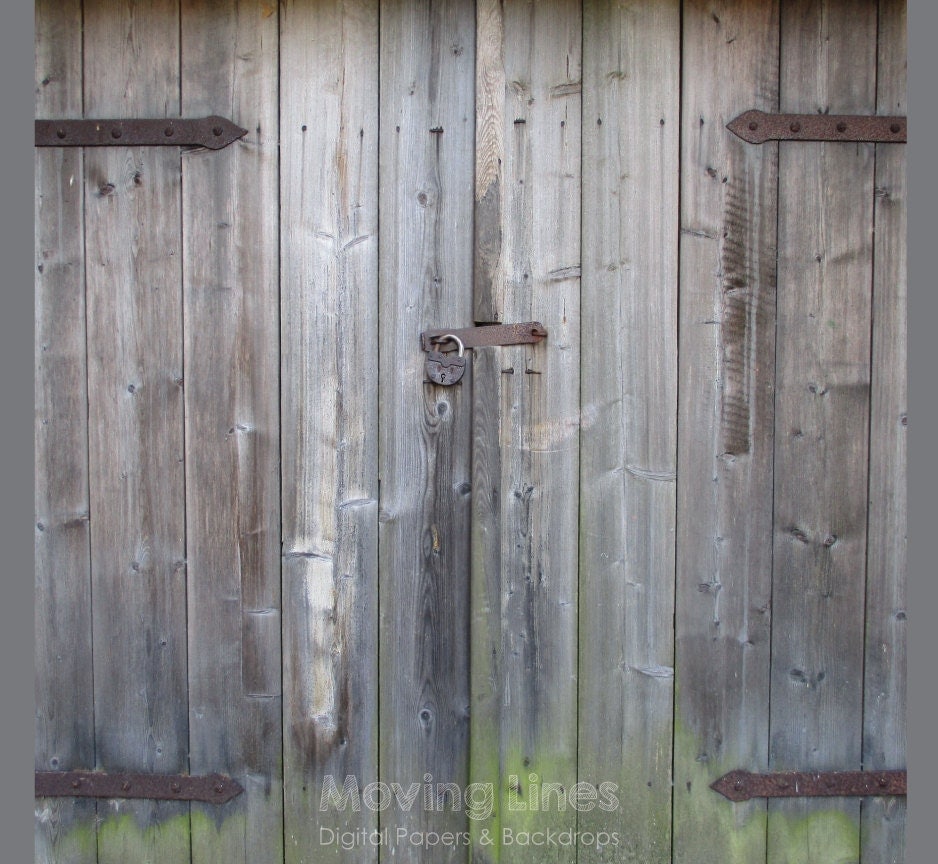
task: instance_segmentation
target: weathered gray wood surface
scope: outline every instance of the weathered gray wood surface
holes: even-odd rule
[[[185,563],[180,174],[179,151],[174,148],[117,148],[90,149],[85,153],[91,539],[92,557],[96,766],[102,770],[177,773],[188,768],[186,581]],[[179,15],[176,0],[106,3],[89,1],[84,4],[84,44],[108,48],[84,52],[84,110],[87,116],[179,116]],[[140,800],[99,802],[98,853],[100,862],[189,859],[189,805]]]
[[[35,160],[36,209],[35,214],[35,575],[35,769],[45,771],[90,768],[95,764],[91,624],[90,538],[88,490],[86,329],[84,275],[82,151],[78,150],[37,150]],[[81,3],[40,0],[36,5],[36,117],[80,117],[82,100]],[[38,862],[80,862],[96,860],[95,837],[88,828],[95,816],[95,801],[87,799],[36,799],[35,855]]]
[[[801,142],[780,144],[778,311],[770,766],[771,770],[857,770],[862,764],[863,634],[866,551],[870,385],[870,331],[874,145]],[[798,113],[875,113],[876,2],[800,1],[784,5],[781,19],[780,110]],[[855,860],[859,855],[859,800],[774,800],[769,803],[768,862]]]
[[[598,808],[578,815],[579,831],[620,832],[618,846],[580,846],[578,861],[669,861],[671,856],[671,763],[673,702],[675,498],[677,385],[678,218],[680,103],[680,2],[637,2],[626,5],[600,0],[584,3],[582,349],[581,354],[580,583],[578,780],[617,783],[619,806],[611,812]]]
[[[192,862],[252,862],[282,858],[280,539],[278,272],[278,62],[277,19],[249,0],[221,0],[211,4],[184,0],[181,11],[182,116],[224,114],[249,131],[243,139],[222,151],[199,150],[182,155],[183,263],[186,453],[187,588],[189,635],[189,769],[193,774],[223,773],[235,777],[246,791],[223,808],[198,803],[192,806]]]
[[[905,12],[902,0],[550,0],[431,0],[38,2],[36,116],[229,116],[249,133],[224,151],[135,148],[37,150],[36,275],[36,767],[234,774],[247,791],[225,807],[132,801],[36,801],[38,861],[404,861],[895,862],[904,860],[905,803],[897,799],[729,802],[707,787],[729,769],[905,767],[905,146],[741,143],[724,124],[745,109],[905,114]],[[462,385],[443,389],[425,381],[421,329],[536,319],[550,332],[540,345],[474,350]],[[615,806],[577,812],[575,782],[615,784]],[[341,803],[345,782],[399,784],[379,812],[383,791]],[[557,846],[517,840],[520,831],[582,832]]]
[[[472,778],[494,784],[496,797],[493,818],[476,823],[473,861],[495,861],[499,851],[514,861],[572,861],[576,846],[517,846],[502,850],[484,845],[481,831],[495,832],[499,843],[508,831],[576,829],[576,812],[570,805],[561,810],[555,798],[546,809],[537,810],[543,783],[561,784],[568,791],[577,781],[577,638],[578,508],[576,503],[579,445],[581,78],[581,10],[578,3],[536,4],[505,2],[500,26],[486,26],[486,16],[499,11],[480,6],[480,36],[495,43],[479,47],[479,58],[503,64],[495,79],[504,81],[504,96],[477,103],[477,148],[488,146],[487,128],[498,125],[503,143],[498,208],[478,205],[490,191],[488,176],[476,175],[476,237],[498,235],[501,249],[495,280],[495,303],[505,322],[540,320],[551,335],[538,345],[476,351],[480,371],[474,382],[473,471],[473,630]],[[486,304],[487,283],[476,282],[475,307]]]
[[[396,732],[380,736],[381,780],[407,787],[427,781],[433,786],[429,802],[422,795],[409,811],[394,805],[382,814],[381,825],[390,831],[390,846],[381,850],[381,860],[424,862],[467,860],[465,843],[443,844],[427,850],[396,832],[467,832],[468,821],[462,800],[440,784],[467,785],[469,708],[468,628],[471,371],[459,386],[446,388],[426,382],[419,333],[428,328],[471,325],[473,96],[475,31],[472,5],[448,0],[437,0],[425,5],[390,0],[381,5],[380,260],[380,465],[381,487],[380,538],[380,727]]]
[[[767,762],[770,637],[774,353],[775,349],[775,253],[777,145],[750,146],[730,135],[723,126],[744,109],[777,110],[778,4],[740,1],[723,3],[685,2],[684,9],[680,312],[677,517],[676,690],[674,775],[674,861],[679,862],[723,861],[744,864],[765,858],[765,802],[731,805],[708,788],[712,781],[733,768],[763,769]]]
[[[378,420],[377,357],[378,287],[377,278],[378,2],[350,2],[331,5],[288,2],[281,9],[281,80],[282,370],[284,649],[285,724],[284,745],[286,861],[375,861],[375,851],[344,850],[319,832],[374,830],[378,815],[364,807],[358,812],[328,803],[325,813],[319,810],[324,784],[331,775],[340,791],[347,775],[355,776],[360,787],[377,780],[377,600],[378,478],[376,425]]]
[[[506,193],[504,171],[505,148],[506,74],[504,63],[504,4],[499,0],[476,0],[476,34],[477,44],[475,102],[475,213],[473,259],[473,317],[476,322],[504,322],[506,280],[502,238],[504,197]]]
[[[906,766],[906,593],[905,589],[907,510],[905,481],[907,460],[906,301],[907,297],[905,148],[881,145],[876,148],[872,320],[870,460],[864,685],[863,765],[870,770]],[[879,10],[876,112],[880,114],[906,114],[906,13],[904,1],[881,0]],[[902,798],[868,799],[861,804],[861,845],[864,863],[895,864],[905,860],[906,803]]]

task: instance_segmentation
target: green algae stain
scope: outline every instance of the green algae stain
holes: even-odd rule
[[[590,780],[597,789],[603,783],[614,783],[616,788],[613,798],[607,799],[607,804],[615,804],[607,812],[598,807],[578,815],[578,831],[594,835],[579,848],[578,864],[669,864],[671,857],[671,797],[670,772],[663,767],[656,772],[653,761],[640,752],[626,752],[620,759],[599,763],[587,774],[580,768],[580,779]],[[649,730],[644,736],[645,740],[663,742],[658,760],[661,766],[670,766],[671,729],[669,716],[667,724],[660,724],[654,735]]]
[[[190,857],[190,817],[187,808],[185,812],[143,825],[131,812],[107,815],[100,823],[97,831],[99,864],[168,864],[179,861],[188,861]]]
[[[710,788],[709,784],[739,765],[703,759],[700,740],[679,723],[675,731],[675,776],[674,797],[675,821],[674,864],[698,864],[703,861],[718,861],[722,864],[750,864],[754,861],[766,861],[770,864],[855,864],[859,861],[860,833],[858,821],[848,813],[831,807],[804,814],[801,810],[793,814],[790,802],[775,802],[770,809],[764,797],[734,804]],[[816,802],[807,804],[801,801],[801,807],[819,806]]]
[[[767,814],[765,801],[760,799],[734,804],[708,787],[712,782],[738,765],[712,761],[704,755],[700,740],[676,718],[675,724],[674,775],[674,864],[697,864],[704,861],[718,861],[722,864],[748,864],[765,859],[766,823]]]
[[[256,849],[248,832],[248,822],[244,807],[236,804],[223,805],[225,808],[233,807],[233,811],[221,819],[217,808],[207,805],[194,804],[191,811],[191,824],[193,860],[219,863],[237,861],[246,857],[251,861],[250,850]],[[271,860],[282,861],[282,852],[278,849],[265,850],[272,856]]]
[[[170,864],[190,861],[190,837],[200,838],[202,850],[214,850],[215,842],[227,837],[241,838],[233,842],[221,843],[218,848],[243,846],[245,819],[243,814],[233,815],[220,823],[212,816],[194,811],[190,814],[187,806],[169,802],[157,806],[174,808],[175,815],[144,823],[124,805],[110,807],[106,815],[90,813],[85,820],[75,822],[54,837],[54,856],[43,858],[39,849],[50,849],[43,826],[43,813],[37,808],[36,842],[38,859],[77,864],[96,861],[100,864]],[[216,855],[205,860],[226,860]]]
[[[94,808],[80,805],[71,808],[63,807],[58,799],[37,799],[35,813],[35,856],[37,861],[57,862],[57,864],[87,864],[97,861],[97,842],[94,826]]]
[[[488,819],[470,820],[473,861],[494,863],[504,860],[517,864],[524,862],[573,862],[576,858],[577,811],[572,805],[569,797],[576,780],[576,767],[570,755],[544,747],[536,747],[528,754],[514,747],[500,758],[498,750],[498,732],[487,740],[494,742],[488,748],[474,748],[469,781],[491,787],[494,799]],[[547,787],[551,789],[546,805],[542,797]],[[545,784],[558,784],[550,788]]]
[[[769,864],[857,864],[860,859],[860,831],[858,822],[845,812],[829,809],[810,813],[802,816],[774,810],[769,814],[768,827]]]
[[[483,746],[476,744],[471,748],[470,761],[470,783],[478,783],[483,792],[491,789],[490,807],[475,808],[474,815],[483,818],[469,818],[470,841],[474,862],[491,862],[495,864],[500,861],[500,845],[494,840],[499,836],[501,829],[499,814],[499,803],[496,798],[499,776],[499,769],[496,737],[488,739],[494,743],[490,746]],[[478,800],[483,801],[483,796],[479,795]]]

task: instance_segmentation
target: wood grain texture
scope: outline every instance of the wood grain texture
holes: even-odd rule
[[[188,738],[183,433],[180,183],[179,151],[175,148],[117,148],[88,149],[84,165],[87,268],[90,486],[95,684],[96,764],[100,770],[175,773],[188,769]],[[84,4],[84,109],[87,116],[179,116],[179,18],[176,0]],[[188,805],[181,802],[99,802],[98,861],[189,860]]]
[[[767,763],[770,633],[776,222],[777,144],[752,147],[730,135],[723,125],[746,108],[777,111],[778,4],[730,0],[726,2],[684,2],[683,49],[677,519],[676,689],[674,773],[674,861],[695,864],[700,861],[755,862],[765,856],[765,801],[730,806],[708,787],[710,783],[731,768],[764,769]]]
[[[355,778],[360,789],[377,779],[378,440],[377,338],[378,334],[377,231],[378,209],[378,2],[350,0],[333,4],[285,3],[281,5],[281,163],[283,533],[285,854],[288,862],[377,860],[374,847],[344,850],[321,832],[374,830],[378,815],[364,806],[358,812],[332,804],[322,794],[330,776],[340,791],[347,775]]]
[[[667,862],[671,856],[671,764],[673,702],[675,499],[676,450],[680,80],[680,2],[640,1],[622,5],[611,0],[588,0],[584,5],[582,327],[586,335],[581,351],[580,583],[578,780],[617,783],[619,805],[612,813],[598,808],[578,816],[580,831],[619,831],[619,845],[580,847],[578,861]]]
[[[390,846],[381,850],[382,860],[434,862],[467,860],[466,844],[458,842],[424,850],[409,837],[398,840],[397,832],[467,832],[469,822],[460,796],[440,784],[466,785],[468,764],[468,645],[471,371],[454,387],[427,384],[419,334],[427,328],[471,325],[473,145],[474,16],[471,4],[442,0],[421,4],[392,0],[381,5],[380,264],[380,464],[381,486],[380,541],[380,655],[381,779],[386,783],[431,784],[431,794],[416,801],[410,810],[393,805],[381,814],[381,826],[390,832]]]
[[[94,766],[94,736],[88,471],[86,336],[84,267],[82,152],[74,149],[36,150],[35,159],[35,501],[35,770],[85,769]],[[40,0],[35,8],[36,117],[80,117],[82,105],[81,3]],[[90,800],[36,799],[35,860],[58,864],[96,861],[93,825],[96,803]]]
[[[476,322],[502,322],[505,302],[502,242],[505,138],[504,122],[506,103],[503,28],[503,0],[476,0],[477,28],[476,80],[475,199],[475,229],[473,281],[473,317]]]
[[[502,32],[480,28],[479,38],[500,38],[500,45],[479,46],[480,56],[501,57],[504,88],[500,118],[477,117],[477,148],[489,122],[498,122],[504,144],[499,209],[476,209],[477,236],[499,232],[502,258],[495,285],[504,299],[504,321],[541,320],[549,336],[538,345],[477,351],[479,366],[474,383],[473,478],[472,781],[494,785],[495,801],[491,818],[474,822],[473,860],[573,861],[577,845],[518,846],[503,832],[575,830],[577,812],[567,801],[577,778],[577,632],[579,393],[580,304],[581,14],[580,3],[533,4],[508,1],[502,5]],[[557,785],[545,809],[539,794],[548,783]],[[485,831],[495,835],[495,846],[485,845]]]
[[[192,862],[250,862],[282,859],[280,591],[279,337],[278,140],[278,20],[249,0],[183,1],[181,11],[183,116],[225,115],[249,131],[244,138],[222,151],[199,150],[185,153],[182,160],[183,251],[189,666],[190,772],[222,772],[237,779],[246,791],[224,807],[193,805]]]
[[[778,329],[776,422],[770,770],[856,770],[862,766],[863,632],[867,533],[871,283],[874,144],[780,144]],[[781,21],[780,111],[796,113],[875,113],[876,2],[796,1],[784,4]],[[794,799],[769,803],[768,862],[855,860],[859,855],[859,800],[831,802]]]
[[[906,496],[907,458],[907,401],[906,348],[907,343],[906,202],[906,147],[881,145],[876,148],[872,316],[872,357],[871,422],[864,685],[863,766],[869,770],[906,767],[906,653],[907,505]],[[906,114],[906,5],[904,0],[881,0],[878,13],[877,114]],[[866,799],[861,804],[861,845],[864,864],[899,864],[905,860],[906,801],[902,798]]]

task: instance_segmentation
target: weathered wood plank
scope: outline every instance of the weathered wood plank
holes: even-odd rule
[[[500,27],[488,27],[486,16],[498,12],[483,4],[479,11],[479,39],[494,42],[479,47],[481,76],[490,74],[485,64],[502,64],[493,79],[505,81],[502,94],[478,102],[477,145],[482,160],[490,125],[496,123],[503,143],[496,206],[476,207],[477,237],[499,236],[499,262],[491,281],[476,282],[476,308],[484,304],[488,284],[494,285],[500,317],[507,321],[540,320],[550,333],[540,345],[481,350],[474,387],[472,713],[471,779],[495,787],[492,816],[474,823],[473,860],[574,861],[577,843],[519,846],[519,831],[575,831],[577,812],[569,799],[577,779],[577,502],[579,434],[581,86],[581,4],[505,2]],[[490,193],[488,176],[477,174],[476,201]]]
[[[872,317],[873,315],[870,463],[866,607],[866,633],[864,697],[863,766],[868,770],[906,767],[906,576],[907,572],[906,429],[907,392],[906,357],[907,276],[906,271],[906,147],[881,145],[876,148]],[[880,0],[878,21],[877,114],[906,114],[906,0]],[[899,864],[905,860],[906,801],[902,798],[867,799],[861,803],[861,847],[864,864]]]
[[[192,861],[249,862],[281,860],[283,839],[281,765],[279,362],[278,116],[278,18],[251,0],[184,1],[181,7],[183,116],[227,115],[250,132],[225,150],[187,152],[182,159],[183,251],[189,667],[190,772],[221,772],[237,778],[246,792],[225,806],[192,805]]]
[[[867,532],[871,274],[874,145],[798,143],[780,145],[778,319],[770,764],[770,770],[859,769],[862,764],[863,634]],[[795,0],[783,6],[781,23],[780,110],[794,112],[875,113],[876,43],[876,2]],[[792,799],[769,802],[768,862],[856,860],[859,856],[859,800]]]
[[[85,295],[84,274],[82,152],[78,149],[36,149],[35,162],[36,203],[35,208],[35,464],[35,769],[48,771],[87,768],[94,766],[94,738],[88,469]],[[38,0],[35,10],[36,117],[80,117],[82,101],[81,3]],[[37,862],[95,862],[94,800],[36,799],[35,852]]]
[[[175,148],[88,148],[84,161],[87,272],[90,486],[95,686],[96,768],[172,773],[188,770],[188,739],[183,434],[180,184],[179,151]],[[87,116],[179,116],[178,3],[174,0],[109,3],[87,0],[84,9],[84,109]],[[189,808],[185,803],[138,801],[99,802],[98,852],[100,861],[189,861]]]
[[[668,862],[671,856],[671,773],[673,704],[675,485],[676,457],[680,79],[680,3],[645,0],[622,5],[612,0],[589,0],[584,4],[582,328],[587,336],[581,350],[580,584],[578,780],[592,783],[615,782],[619,806],[611,811],[599,807],[578,816],[579,831],[618,832],[618,843],[580,847],[578,861]]]
[[[471,325],[473,145],[474,16],[472,5],[451,0],[436,0],[422,5],[392,0],[381,5],[380,283],[381,287],[380,383],[383,396],[379,434],[381,486],[380,709],[382,728],[395,731],[380,740],[381,780],[402,785],[432,783],[429,801],[422,795],[409,811],[394,804],[381,815],[381,825],[390,832],[390,848],[382,849],[382,859],[410,862],[466,861],[467,817],[461,797],[440,783],[465,787],[468,769],[469,693],[468,644],[471,371],[458,386],[444,388],[427,382],[418,337],[424,328]],[[457,832],[458,841],[426,850],[396,832]]]
[[[333,804],[322,792],[331,777],[340,792],[348,775],[361,787],[377,779],[377,605],[378,595],[377,330],[378,6],[376,0],[349,0],[335,4],[281,3],[281,169],[283,530],[285,854],[288,862],[377,860],[377,851],[368,844],[343,851],[333,833],[376,829],[378,816],[364,804],[359,812]]]
[[[505,135],[504,122],[506,105],[505,72],[503,57],[503,3],[499,0],[476,0],[477,32],[476,81],[475,190],[473,309],[474,320],[478,322],[494,322],[503,320],[505,296],[501,233],[503,221],[504,169]]]
[[[726,131],[724,124],[746,108],[777,111],[778,4],[736,0],[716,3],[690,0],[684,4],[679,377],[677,513],[676,699],[674,770],[674,862],[720,861],[747,864],[765,859],[765,801],[731,805],[707,787],[725,771],[741,766],[756,771],[766,768],[769,727],[769,695],[775,294],[777,145],[748,146]]]

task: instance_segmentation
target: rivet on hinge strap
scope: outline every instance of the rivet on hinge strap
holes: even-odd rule
[[[849,797],[868,796],[906,796],[907,771],[902,770],[868,771],[787,772],[760,774],[734,770],[714,781],[710,787],[735,803],[757,797],[790,797],[845,796]]]
[[[244,790],[238,782],[230,777],[215,773],[202,776],[138,774],[112,774],[92,771],[47,772],[35,771],[35,797],[46,797],[138,798],[164,800],[197,801],[215,804],[223,804],[241,794]]]
[[[205,118],[105,119],[87,119],[35,120],[35,147],[96,146],[199,146],[211,149],[221,149],[244,136],[248,131],[221,116],[210,116]]]
[[[814,114],[771,114],[758,110],[748,110],[727,123],[726,128],[748,143],[761,144],[768,140],[891,143],[905,143],[907,138],[907,118],[902,116],[838,115]]]

